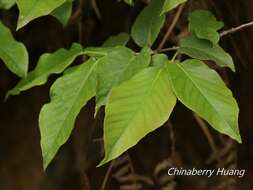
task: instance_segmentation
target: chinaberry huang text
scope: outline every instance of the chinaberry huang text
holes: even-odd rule
[[[168,170],[168,175],[172,176],[206,176],[209,178],[216,175],[217,176],[236,176],[239,178],[240,178],[244,177],[245,173],[245,169],[227,169],[223,168],[211,169],[198,169],[194,168],[190,169],[176,168],[173,167]]]

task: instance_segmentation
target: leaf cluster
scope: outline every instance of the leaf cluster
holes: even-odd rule
[[[131,35],[124,33],[111,37],[100,47],[90,47],[84,48],[79,44],[75,43],[68,49],[60,49],[53,53],[46,53],[41,56],[35,69],[27,74],[28,66],[28,54],[24,45],[16,41],[7,27],[0,23],[0,57],[11,71],[21,77],[20,82],[8,92],[6,98],[12,95],[16,95],[33,87],[45,84],[50,75],[63,73],[54,83],[50,90],[51,101],[43,106],[40,113],[39,122],[44,169],[49,165],[59,149],[69,138],[80,110],[94,97],[96,98],[96,112],[105,105],[104,132],[104,140],[105,156],[99,165],[102,165],[116,158],[135,145],[146,135],[164,124],[169,118],[178,100],[188,108],[202,117],[216,130],[231,137],[241,143],[238,125],[238,106],[232,94],[216,71],[207,66],[204,61],[209,60],[222,67],[228,67],[235,72],[232,57],[219,46],[219,35],[218,31],[223,25],[207,10],[196,10],[189,15],[189,29],[190,35],[180,40],[180,47],[176,53],[186,54],[189,58],[183,61],[176,60],[165,55],[157,53],[151,49],[158,36],[165,21],[165,14],[187,0],[152,0],[137,17],[131,30]],[[18,23],[18,29],[24,26],[34,19],[44,15],[50,14],[58,18],[65,25],[71,13],[72,0],[16,0],[20,13]],[[131,37],[141,48],[140,52],[135,52],[126,46]],[[89,57],[86,61],[76,66],[70,66],[76,58],[84,55]],[[0,0],[0,8],[10,8],[15,2]],[[130,5],[134,5],[134,1],[124,1]]]

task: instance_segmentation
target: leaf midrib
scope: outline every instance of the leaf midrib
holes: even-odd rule
[[[140,101],[141,103],[139,104],[143,105],[147,98],[150,94],[152,91],[154,87],[154,85],[158,79],[162,71],[162,69],[159,69],[158,73],[155,75],[157,75],[151,85],[151,87],[145,95],[143,99],[141,100],[145,99],[144,101]],[[124,133],[127,129],[126,127],[123,129],[126,129],[122,131],[118,139],[111,147],[115,147],[117,145],[124,134]],[[143,109],[143,106],[141,106],[142,109],[138,109],[138,108],[135,110],[136,111],[132,113],[132,116],[137,115],[139,115],[139,112]],[[127,126],[131,126],[130,125],[134,119],[136,117],[129,117],[131,118],[127,120],[131,122],[126,122],[128,123]],[[107,158],[110,154],[111,155],[113,149],[111,149],[107,156]]]
[[[60,134],[61,129],[63,128],[64,124],[67,119],[67,117],[70,113],[73,108],[76,101],[77,98],[78,100],[79,94],[82,90],[90,76],[90,75],[93,71],[93,70],[95,67],[97,63],[97,60],[95,63],[91,63],[94,64],[91,68],[89,72],[86,76],[85,80],[83,80],[83,82],[81,86],[83,87],[81,88],[80,88],[74,97],[72,102],[73,102],[69,110],[70,111],[68,111],[63,115],[65,116],[64,119],[59,126],[60,126],[62,127],[58,127],[56,138],[54,138],[54,140],[52,144],[56,144],[55,143],[58,138]],[[44,155],[47,155],[44,157],[47,157],[48,153],[52,152],[51,151],[51,147],[49,152],[48,150],[48,152]]]
[[[58,71],[54,71],[55,69],[56,68],[60,66],[56,64],[54,64],[53,67],[49,67],[51,68],[47,71],[43,73],[37,77],[36,76],[36,72],[33,72],[34,75],[35,73],[35,77],[33,77],[30,81],[26,81],[29,82],[28,84],[27,83],[26,83],[20,87],[21,91],[22,91],[26,90],[30,88],[31,84],[29,86],[29,84],[30,83],[34,83],[33,82],[38,80],[39,82],[41,78],[43,79],[48,77],[51,74],[57,74],[60,72]],[[65,59],[64,63],[69,62],[69,60],[72,60],[76,58],[81,55],[83,54],[81,53],[77,53],[79,54],[72,55]],[[32,72],[31,73],[32,75]]]
[[[176,64],[178,67],[179,68],[181,69],[194,85],[200,93],[208,103],[213,109],[223,122],[236,134],[237,134],[237,133],[229,124],[223,117],[222,118],[220,114],[216,109],[214,105],[213,107],[213,104],[209,101],[208,97],[205,96],[205,92],[204,94],[202,91],[194,81],[192,78],[184,69],[180,64]]]
[[[13,65],[16,69],[15,70],[20,70],[18,69],[22,70],[23,73],[23,70],[20,66],[19,68],[19,64],[15,65],[15,63],[18,63],[18,61],[12,58],[5,49],[1,48],[2,53],[6,55],[14,64],[10,64]],[[21,45],[18,43],[17,41],[18,45]],[[8,65],[7,62],[6,65]],[[18,71],[14,71],[16,72]]]
[[[211,56],[219,62],[223,64],[223,65],[227,65],[224,61],[223,63],[223,59],[222,61],[219,57],[216,57],[212,54],[202,50],[201,48],[193,47],[195,46],[183,45],[185,46],[181,46],[181,48],[190,48],[201,52],[206,55]],[[207,58],[205,58],[209,60],[211,59]],[[230,68],[230,65],[229,66]]]

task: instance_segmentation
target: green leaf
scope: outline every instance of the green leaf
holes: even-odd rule
[[[186,2],[188,0],[165,0],[162,11],[162,13],[166,13],[166,12],[170,11],[175,8],[179,5]]]
[[[185,105],[190,109],[198,114],[208,122],[212,127],[218,131],[231,137],[241,143],[241,138],[239,133],[238,124],[238,116],[239,110],[236,101],[233,97],[232,93],[226,86],[220,77],[215,71],[211,69],[202,62],[197,60],[188,60],[180,64],[168,64],[168,71],[170,75],[173,86],[174,91],[178,99]]]
[[[107,100],[112,88],[113,87],[131,78],[135,74],[150,64],[151,55],[150,57],[151,52],[149,48],[144,48],[137,56],[129,49],[125,47],[115,47],[110,53],[99,60],[97,71],[98,83],[96,97],[96,104],[97,110],[102,106],[106,104]]]
[[[216,62],[219,66],[224,67],[228,67],[233,71],[235,71],[233,60],[230,55],[226,52],[217,44],[213,44],[210,42],[206,40],[198,39],[193,35],[183,39],[180,43],[180,47],[179,51],[182,53],[186,54],[193,58],[201,60],[208,60]]]
[[[11,90],[7,93],[7,97],[10,95],[17,95],[24,91],[36,86],[42,85],[46,83],[48,78],[51,74],[58,74],[62,72],[73,62],[76,57],[82,54],[82,47],[78,44],[74,43],[70,49],[68,50],[64,49],[60,49],[55,52],[51,54],[49,53],[43,54],[40,58],[36,67],[33,71],[29,72],[26,78],[24,78]]]
[[[65,1],[66,0],[17,0],[17,4],[20,12],[19,15],[17,30],[21,28],[27,24],[31,21],[39,17],[44,16],[49,14],[54,10],[62,5]]]
[[[16,0],[0,0],[0,9],[4,9],[8,10],[9,9],[13,6],[14,6],[14,5],[16,2]]]
[[[40,113],[39,122],[41,137],[41,144],[43,159],[43,164],[45,170],[48,165],[52,160],[56,154],[58,150],[68,139],[74,126],[75,120],[81,109],[95,94],[96,86],[96,77],[95,73],[96,63],[97,63],[94,59],[90,59],[89,61],[81,65],[70,68],[65,72],[63,76],[58,79],[53,85],[50,92],[51,96],[51,103],[44,105]]]
[[[126,33],[120,33],[120,34],[113,36],[109,37],[102,45],[101,47],[89,47],[84,49],[84,54],[89,55],[87,56],[99,58],[106,56],[115,49],[116,46],[125,46],[129,40],[129,35]]]
[[[107,39],[103,44],[102,46],[105,47],[110,47],[121,46],[125,46],[129,40],[130,36],[129,38],[129,34],[125,33],[119,33],[118,35],[112,36]]]
[[[112,52],[113,47],[89,47],[84,49],[84,54],[89,55],[87,56],[99,58],[106,56],[111,50]]]
[[[163,54],[156,54],[152,56],[152,61],[151,65],[157,67],[163,67],[165,64],[166,63],[168,62],[168,58],[167,55]]]
[[[165,20],[165,16],[161,14],[162,7],[164,1],[162,0],[152,0],[148,6],[139,14],[135,22],[132,27],[131,34],[133,38],[136,43],[137,44],[142,47],[147,46],[151,46],[155,41],[163,25]]]
[[[107,103],[105,111],[104,132],[105,154],[105,158],[100,164],[100,166],[118,157],[124,152],[139,142],[144,136],[153,131],[165,123],[168,119],[176,103],[176,98],[171,89],[169,77],[165,68],[148,67],[137,74],[131,79],[121,84],[120,86],[114,87]]]
[[[189,28],[191,32],[195,34],[198,38],[203,39],[205,39],[211,41],[213,44],[217,44],[219,40],[220,36],[218,32],[216,32],[224,26],[223,22],[221,22],[217,21],[215,17],[211,12],[204,10],[196,10],[191,13],[188,19],[189,19]]]
[[[11,71],[17,75],[21,77],[26,77],[28,69],[28,53],[25,46],[21,43],[16,41],[13,37],[9,29],[4,25],[0,22],[0,57],[8,68]]]
[[[66,2],[52,12],[51,15],[55,17],[61,22],[64,27],[66,26],[72,13],[72,4],[73,0],[67,0]]]

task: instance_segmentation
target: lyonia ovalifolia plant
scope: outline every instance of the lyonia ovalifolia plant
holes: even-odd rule
[[[175,50],[175,56],[170,57],[152,48],[165,22],[165,14],[180,5],[186,2],[186,0],[151,0],[137,17],[129,34],[121,33],[108,39],[99,47],[84,47],[80,44],[74,42],[69,49],[60,49],[52,53],[46,53],[40,56],[36,68],[28,73],[28,53],[25,46],[15,40],[10,31],[4,24],[0,22],[0,57],[8,69],[21,78],[17,85],[7,92],[6,98],[12,95],[17,95],[33,87],[45,84],[50,75],[63,73],[54,83],[50,90],[51,101],[42,107],[39,118],[39,125],[41,137],[41,146],[45,169],[55,156],[58,150],[69,138],[80,110],[95,96],[96,102],[96,114],[101,107],[105,106],[104,131],[104,142],[105,156],[98,166],[100,166],[116,158],[139,142],[144,136],[162,126],[169,118],[178,100],[179,101],[206,121],[216,130],[223,134],[227,135],[241,143],[241,139],[238,127],[238,106],[232,94],[216,71],[208,66],[204,61],[211,61],[221,67],[227,67],[235,71],[233,61],[230,55],[224,51],[219,44],[220,36],[218,32],[223,26],[223,22],[219,21],[208,10],[195,10],[188,15],[188,27],[189,35],[180,39],[179,45]],[[64,25],[68,22],[72,9],[73,0],[0,0],[0,8],[7,9],[16,4],[19,10],[19,16],[17,26],[17,30],[25,26],[31,21],[39,17],[50,14],[55,17]],[[127,45],[130,38],[140,47],[140,51],[136,52],[130,49]],[[87,60],[78,65],[70,66],[76,58],[85,55]],[[123,0],[130,5],[134,5],[134,0]],[[177,58],[178,54],[185,55],[183,61]]]

